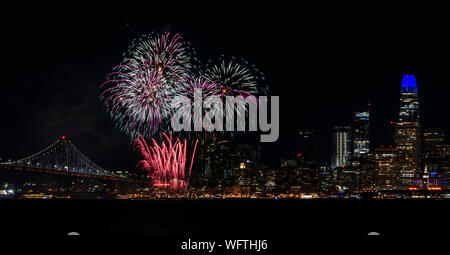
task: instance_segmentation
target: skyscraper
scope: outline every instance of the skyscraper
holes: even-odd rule
[[[418,123],[420,118],[419,117],[419,105],[417,85],[416,80],[414,75],[409,75],[407,74],[403,76],[402,86],[401,88],[400,107],[399,118],[399,122],[414,122]]]
[[[445,137],[444,130],[439,128],[429,128],[424,130],[422,135],[423,139],[423,148],[422,161],[424,169],[430,175],[423,181],[428,182],[427,186],[435,184],[437,186],[442,186],[439,184],[444,184],[447,180],[446,166],[445,157],[444,157],[441,149],[446,142]],[[424,185],[427,185],[425,182]]]
[[[235,174],[234,179],[235,184],[239,186],[241,193],[248,193],[257,191],[263,183],[264,179],[263,171],[261,170],[260,153],[260,144],[238,144],[238,147],[235,153],[239,156],[235,158],[239,161],[237,161],[235,167],[236,169],[234,173]]]
[[[305,190],[312,191],[317,189],[319,185],[319,168],[318,164],[317,135],[314,130],[309,130],[303,129],[299,131],[298,149],[297,158],[298,166],[300,171],[301,179],[301,185]]]
[[[354,118],[353,133],[353,157],[358,159],[366,157],[370,149],[370,131],[369,133],[370,125],[370,115],[369,110],[365,112],[355,112]]]
[[[302,188],[304,188],[311,191],[317,189],[319,183],[318,178],[319,180],[318,155],[317,136],[315,130],[299,130],[299,145],[297,157],[298,166],[300,171]]]
[[[349,166],[351,162],[352,149],[351,148],[351,127],[347,126],[342,127],[334,127],[332,138],[332,149],[331,168],[333,169],[337,167]]]
[[[402,83],[400,99],[400,108],[398,122],[394,123],[395,129],[394,139],[396,150],[396,161],[398,172],[398,180],[397,184],[401,187],[404,187],[414,185],[415,181],[419,181],[420,177],[420,151],[421,144],[420,133],[419,101],[416,80],[414,75],[404,75]]]
[[[317,138],[316,134],[314,130],[300,130],[299,132],[298,157],[298,158],[302,158],[303,161],[309,165],[316,166],[318,162],[318,157]]]
[[[423,147],[425,155],[426,156],[430,154],[435,153],[435,149],[437,145],[442,144],[445,142],[445,137],[444,130],[440,128],[426,128],[423,132]]]
[[[395,155],[395,149],[391,147],[385,148],[381,147],[374,150],[373,156],[373,160],[375,164],[376,186],[380,189],[391,189],[394,187],[395,177],[396,179],[394,165]]]

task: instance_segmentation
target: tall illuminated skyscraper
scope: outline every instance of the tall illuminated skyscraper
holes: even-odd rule
[[[395,127],[395,133],[394,138],[396,150],[396,161],[398,172],[398,180],[397,184],[401,187],[406,187],[412,185],[421,178],[420,173],[420,155],[421,141],[419,105],[418,93],[415,75],[404,75],[402,83],[400,99],[400,108],[398,122],[394,123]]]
[[[370,150],[370,109],[366,110],[368,111],[354,113],[353,128],[353,137],[352,166],[352,170],[355,176],[353,180],[359,188],[366,186],[370,186],[366,180],[371,179],[365,177],[373,176],[373,171],[366,171],[368,170],[367,166],[363,166],[364,162],[365,164]],[[368,105],[370,108],[370,103]]]
[[[331,168],[333,169],[339,167],[349,166],[351,162],[352,149],[351,148],[351,127],[347,126],[342,127],[335,127],[332,136],[332,149]]]
[[[355,112],[354,118],[353,135],[353,157],[358,159],[366,157],[369,152],[370,148],[370,131],[369,133],[370,125],[370,115],[369,110],[365,112]]]
[[[400,103],[399,122],[414,122],[418,123],[420,119],[419,116],[419,105],[417,85],[416,80],[414,75],[407,75],[409,74],[403,76],[401,91]]]

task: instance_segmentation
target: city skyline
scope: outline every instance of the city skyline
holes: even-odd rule
[[[189,197],[195,194],[235,196],[258,194],[265,194],[295,195],[307,193],[324,196],[343,194],[349,195],[374,191],[407,190],[435,190],[448,189],[450,152],[448,140],[442,128],[429,128],[421,129],[418,87],[415,76],[411,74],[404,74],[401,86],[397,121],[390,122],[394,127],[394,146],[371,147],[371,104],[369,103],[365,112],[354,112],[353,122],[345,126],[334,126],[331,137],[332,146],[328,152],[331,156],[329,162],[320,160],[317,151],[319,145],[316,132],[312,130],[300,130],[297,135],[298,139],[298,148],[295,159],[281,158],[279,167],[268,167],[263,160],[260,152],[262,144],[245,142],[220,133],[205,133],[198,137],[199,151],[195,159],[191,157],[194,172],[181,181],[175,178],[174,186],[182,185],[184,191],[180,195],[187,193]],[[137,183],[135,195],[143,197],[143,187],[139,187],[141,181],[151,177],[145,171],[124,169],[114,172],[106,171],[85,157],[66,137],[62,136],[52,145],[29,157],[16,161],[9,161],[3,164],[4,169],[12,170],[14,166],[31,172],[41,169],[61,171],[81,176],[104,176],[119,183],[128,182]],[[44,181],[43,188],[48,185],[52,187],[48,191],[61,189],[58,184]],[[155,185],[153,196],[158,196],[166,193],[159,193],[160,185]],[[117,187],[106,186],[111,194],[118,192]],[[150,152],[140,143],[142,156]],[[86,185],[80,184],[69,189],[77,190]]]
[[[404,74],[402,80],[401,91],[404,91],[405,87],[408,82],[413,83],[412,87],[413,87],[416,94],[418,89],[417,86],[415,76],[414,74]],[[330,138],[332,138],[334,130],[338,129],[347,128],[350,130],[352,125],[351,126],[352,120],[348,118],[348,121],[344,121],[338,122],[344,125],[340,126],[335,125],[328,130],[328,134],[325,139],[330,140],[334,140]],[[378,140],[370,136],[369,143],[375,144],[373,150],[376,146],[380,147],[387,146],[393,146],[395,143],[393,136],[394,130],[392,127],[391,133],[392,133],[391,137],[384,137],[384,139],[391,139],[391,143],[381,143],[376,141]],[[368,102],[366,107],[368,111],[353,112],[355,119],[359,116],[365,117],[367,113],[370,120],[370,110],[372,103]],[[332,151],[333,149],[333,145],[326,147],[328,148],[326,156],[322,155],[318,157],[320,162],[323,163],[331,162],[326,159]],[[279,163],[282,158],[288,158],[295,159],[295,155],[299,152],[296,150],[292,150],[287,154],[291,154],[289,156],[285,155],[281,155],[278,160]],[[428,126],[427,129],[434,128],[440,128],[444,130],[444,134],[447,128],[443,126],[431,126],[433,127]],[[405,80],[409,75],[414,80],[408,81],[410,80]],[[4,158],[3,161],[10,160],[17,160],[18,158],[15,159],[9,158],[8,159]],[[401,116],[402,112],[400,112],[399,120],[401,123],[402,119]],[[389,125],[393,125],[396,121],[390,121]],[[357,142],[349,138],[349,143]],[[320,148],[324,147],[323,142],[322,144],[318,143]],[[253,139],[249,141],[252,143],[258,143]],[[297,129],[301,132],[303,130],[309,130],[302,128]],[[356,151],[349,151],[350,154],[356,153]],[[323,131],[323,127],[319,127],[318,129]],[[373,121],[370,121],[371,125],[374,125]],[[357,149],[351,146],[352,150]],[[315,132],[317,137],[317,132],[312,129]],[[399,108],[402,108],[401,104]],[[390,119],[395,119],[395,117],[394,117]],[[324,137],[322,134],[322,140]],[[59,137],[55,137],[56,140]],[[294,145],[297,146],[297,144]],[[371,129],[373,128],[368,128]],[[116,169],[111,169],[114,170]]]
[[[391,237],[404,249],[412,244],[398,241],[398,236],[423,240],[427,245],[447,247],[433,240],[438,235],[450,235],[449,209],[450,197],[450,125],[449,110],[450,38],[448,34],[450,19],[446,7],[406,4],[397,9],[393,4],[320,3],[316,4],[235,2],[181,3],[159,1],[151,2],[90,5],[79,3],[30,3],[16,2],[6,5],[0,19],[2,26],[2,72],[0,99],[0,197],[3,235],[24,244],[38,242],[53,248],[61,236],[71,242],[96,244],[103,250],[124,245],[127,253],[162,250],[164,254],[302,254],[310,244],[318,251],[332,239],[331,249],[346,252],[358,242],[375,241],[376,246]],[[97,241],[103,235],[114,243]],[[242,98],[249,105],[239,108]],[[262,140],[270,134],[275,141]]]
[[[296,135],[300,129],[315,129],[320,145],[318,149],[321,160],[329,160],[332,127],[346,125],[352,121],[354,112],[366,111],[367,103],[371,103],[373,113],[371,117],[373,146],[393,144],[391,127],[386,124],[395,120],[398,108],[399,88],[404,73],[414,73],[418,81],[424,128],[441,127],[449,134],[448,120],[436,113],[447,111],[448,105],[444,104],[446,95],[442,93],[448,68],[446,48],[428,47],[446,41],[437,34],[433,37],[421,30],[390,28],[386,25],[380,28],[369,22],[363,31],[342,22],[335,24],[323,23],[313,27],[289,17],[265,25],[254,22],[267,13],[263,10],[250,15],[236,12],[243,22],[225,22],[220,19],[227,13],[205,14],[186,23],[186,14],[175,12],[162,20],[157,11],[151,18],[131,14],[119,16],[102,14],[99,23],[97,14],[87,14],[84,20],[75,22],[70,15],[66,17],[57,16],[59,23],[55,25],[52,18],[24,19],[16,25],[21,31],[11,28],[6,30],[12,37],[5,43],[9,49],[5,57],[9,64],[5,82],[12,85],[6,87],[7,98],[1,102],[3,119],[7,125],[2,125],[0,157],[4,159],[17,159],[39,150],[57,137],[64,135],[75,141],[82,150],[104,167],[110,169],[120,169],[134,167],[134,161],[129,150],[130,140],[114,128],[98,101],[99,86],[107,73],[120,59],[129,42],[137,35],[152,31],[180,32],[183,37],[205,53],[203,61],[225,53],[247,59],[261,69],[271,90],[269,94],[280,96],[281,106],[280,140],[276,143],[264,146],[261,153],[271,166],[278,166],[282,157],[295,158],[297,149]],[[30,66],[29,75],[21,75],[21,59],[28,59]],[[294,49],[289,56],[279,54],[279,49]],[[331,44],[327,39],[330,35],[341,39]],[[409,40],[409,35],[428,40]],[[201,17],[208,17],[210,22],[204,24]],[[278,40],[280,34],[286,34],[285,40]],[[287,35],[294,35],[304,39],[299,40]],[[389,43],[380,39],[390,37]],[[27,58],[32,52],[33,58]]]

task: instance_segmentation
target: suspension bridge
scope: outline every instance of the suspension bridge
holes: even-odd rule
[[[126,178],[115,174],[104,169],[96,164],[87,157],[69,140],[64,136],[63,136],[52,144],[44,149],[30,156],[17,160],[0,163],[0,170],[7,170],[42,173],[48,174],[73,176],[78,177],[102,179],[106,180],[117,181],[128,179]]]

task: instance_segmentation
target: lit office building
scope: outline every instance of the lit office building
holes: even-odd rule
[[[283,158],[281,158],[281,164],[280,162],[281,167],[290,167],[294,168],[297,167],[297,161],[295,160]]]
[[[445,137],[444,130],[440,128],[428,128],[423,130],[423,139],[424,143],[423,146],[424,152],[428,152],[430,153],[434,151],[436,146],[436,145],[441,144],[445,142]]]
[[[241,193],[249,194],[258,191],[260,191],[265,184],[265,179],[264,174],[261,167],[260,158],[260,145],[256,144],[239,144],[235,154],[237,161],[234,163],[238,164],[234,166],[234,183],[239,189]]]
[[[420,119],[419,114],[419,105],[417,85],[416,80],[414,75],[404,75],[402,83],[401,92],[400,105],[399,118],[399,122],[419,122]]]
[[[269,169],[266,171],[265,178],[265,188],[266,192],[270,193],[276,190],[276,175],[277,171],[274,169]]]
[[[328,164],[325,163],[320,165],[319,170],[320,183],[319,187],[319,191],[324,194],[329,194],[334,192],[335,190],[335,179],[333,175],[333,172]]]
[[[367,181],[361,180],[367,177],[372,175],[373,171],[366,172],[373,169],[366,167],[362,164],[366,164],[367,159],[370,149],[370,110],[363,112],[354,112],[353,128],[353,132],[352,136],[353,140],[353,145],[352,166],[355,173],[355,180],[354,178],[355,187],[361,188],[367,186],[367,185],[371,186]]]
[[[373,192],[377,190],[378,189],[376,184],[377,168],[376,155],[376,151],[372,151],[368,153],[366,158],[363,162],[359,167],[360,170],[359,175],[359,190],[363,192]]]
[[[370,115],[369,111],[365,112],[356,112],[354,117],[353,136],[353,157],[358,159],[366,156],[370,149],[370,135],[369,131],[370,127]]]
[[[443,129],[435,128],[430,129],[425,129],[422,134],[423,140],[423,149],[422,160],[424,167],[424,176],[427,178],[424,178],[424,186],[428,187],[431,186],[439,186],[437,187],[447,186],[447,178],[447,174],[448,162],[446,162],[446,155],[445,151],[446,145],[445,137]]]
[[[347,193],[351,193],[357,191],[359,188],[359,180],[358,182],[359,176],[359,171],[355,168],[351,166],[342,166],[344,167],[339,167],[335,168],[336,178],[336,183],[340,188],[341,190],[346,192]]]
[[[381,147],[374,150],[374,157],[376,177],[376,185],[378,189],[393,189],[395,186],[396,174],[394,161],[395,159],[395,149],[391,147],[385,148]]]
[[[351,148],[351,128],[347,126],[342,127],[334,127],[332,138],[332,149],[331,168],[333,169],[339,167],[349,166],[351,162],[352,149]]]
[[[419,104],[416,80],[414,75],[404,75],[401,89],[399,119],[397,123],[393,123],[395,126],[395,131],[394,138],[396,150],[396,160],[398,175],[398,184],[404,188],[416,184],[420,182],[420,157],[421,139],[419,111]]]
[[[280,166],[281,165],[280,169],[278,173],[277,180],[276,184],[279,189],[279,191],[286,193],[290,192],[293,186],[297,189],[301,186],[301,174],[300,169],[297,165],[297,161],[295,160],[282,158]]]
[[[441,179],[438,183],[442,188],[443,189],[450,189],[450,182],[449,184],[450,178],[450,144],[447,140],[446,142],[442,144],[436,145],[436,151],[438,152],[440,163],[440,172],[442,173],[443,179]]]

